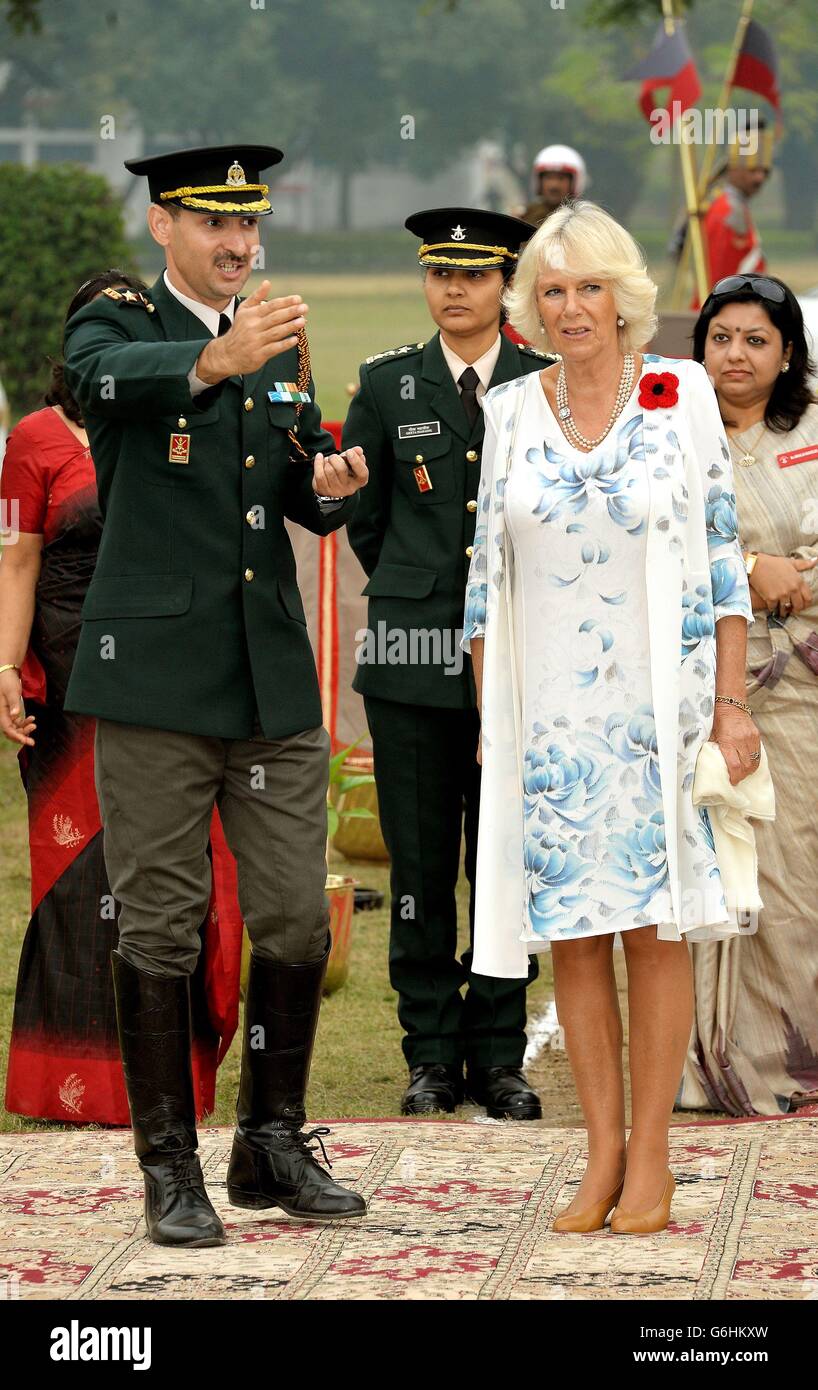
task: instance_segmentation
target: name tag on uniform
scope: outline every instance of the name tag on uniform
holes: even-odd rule
[[[402,440],[439,435],[441,431],[440,422],[438,421],[398,425],[398,438]]]
[[[434,489],[427,469],[424,464],[413,469],[413,473],[419,491],[423,493]]]
[[[818,458],[818,445],[809,445],[793,451],[781,453],[777,455],[777,462],[779,467],[783,468]]]
[[[310,397],[308,393],[299,390],[296,383],[290,382],[274,382],[274,389],[267,392],[270,403],[310,403]]]
[[[189,464],[190,444],[190,435],[187,433],[175,433],[170,435],[169,458],[170,462],[185,464]]]

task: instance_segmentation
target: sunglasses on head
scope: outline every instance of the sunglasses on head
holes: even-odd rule
[[[783,287],[766,276],[755,274],[745,274],[726,277],[718,281],[709,294],[707,302],[745,290],[749,290],[770,303],[781,304],[785,302],[786,296]]]

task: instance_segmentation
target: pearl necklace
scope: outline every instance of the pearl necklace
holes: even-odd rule
[[[573,419],[568,400],[564,364],[561,363],[557,381],[556,396],[559,419],[572,442],[588,449],[593,448],[606,437],[630,396],[632,390],[635,366],[634,354],[630,352],[624,356],[623,368],[612,412],[606,425],[601,434],[592,439],[587,438],[580,432]]]

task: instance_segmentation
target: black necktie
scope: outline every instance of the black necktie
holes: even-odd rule
[[[231,320],[226,313],[221,313],[219,317],[218,337],[222,336],[229,331],[232,326]]]
[[[468,366],[459,377],[458,384],[461,389],[461,398],[470,428],[474,426],[480,412],[480,407],[477,399],[476,390],[481,381],[473,366]]]

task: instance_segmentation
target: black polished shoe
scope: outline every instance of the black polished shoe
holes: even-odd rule
[[[203,1247],[225,1244],[225,1230],[207,1195],[196,1150],[195,1108],[190,1055],[190,1014],[188,977],[158,978],[136,968],[116,950],[112,954],[115,1000],[122,1061],[132,1121],[135,1149],[145,1181],[145,1217],[149,1239],[160,1245]]]
[[[238,1120],[227,1177],[228,1198],[232,1205],[247,1208],[280,1208],[291,1216],[311,1221],[362,1217],[367,1212],[364,1198],[335,1182],[317,1160],[310,1139],[318,1139],[325,1161],[329,1164],[321,1137],[330,1132],[325,1126],[303,1133],[306,1116],[304,1104],[330,941],[323,957],[315,962],[291,964],[271,962],[252,955],[247,987],[241,1079],[237,1112]],[[260,1039],[263,1047],[253,1045]]]
[[[463,1082],[461,1069],[453,1065],[437,1064],[420,1064],[410,1069],[410,1083],[401,1101],[401,1114],[406,1115],[419,1115],[439,1112],[452,1113],[463,1100]]]
[[[488,1116],[499,1119],[534,1120],[542,1118],[542,1109],[538,1095],[529,1086],[521,1070],[503,1065],[485,1068],[473,1068],[468,1071],[466,1085],[468,1095],[477,1105],[485,1106]]]

